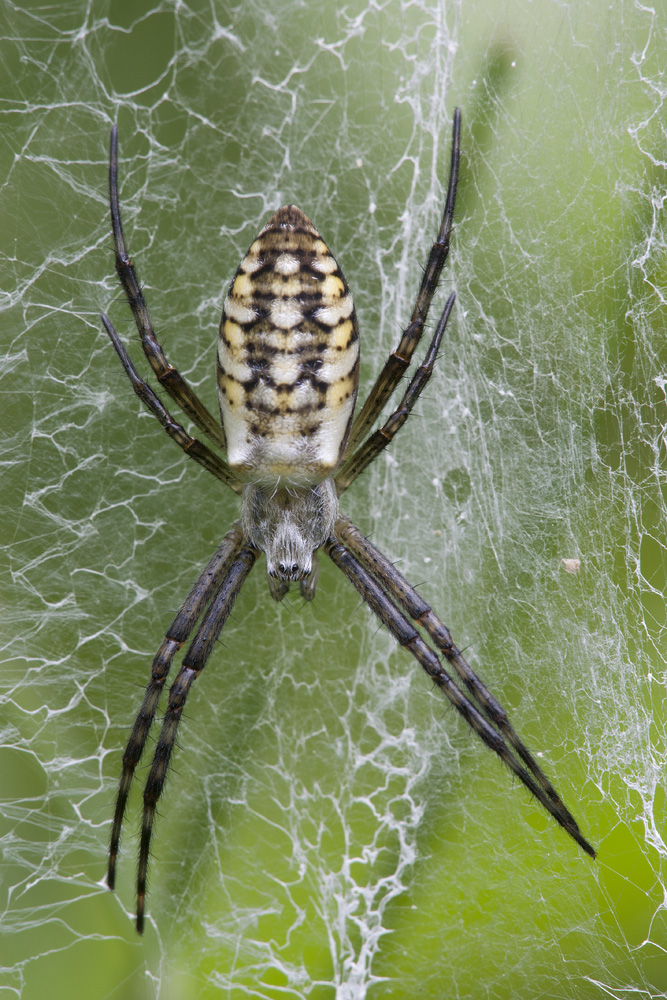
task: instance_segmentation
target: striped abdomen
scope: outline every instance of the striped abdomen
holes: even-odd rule
[[[351,294],[343,275],[319,233],[301,210],[291,204],[278,210],[251,245],[232,282],[223,308],[218,351],[218,388],[228,461],[233,470],[248,482],[311,485],[330,475],[339,461],[346,442],[357,393],[359,361],[358,327]]]

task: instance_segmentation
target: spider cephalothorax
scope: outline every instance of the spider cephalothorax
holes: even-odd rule
[[[454,300],[450,294],[424,357],[393,412],[378,430],[371,430],[413,360],[449,248],[459,164],[460,113],[454,115],[451,163],[447,198],[437,238],[432,246],[411,318],[394,353],[388,358],[359,413],[354,417],[359,365],[359,335],[352,297],[338,264],[310,220],[292,204],[278,210],[253,242],[232,281],[223,309],[218,352],[218,385],[222,423],[212,415],[165,356],[159,344],[122,234],[117,185],[117,129],[112,128],[109,179],[116,268],[139,330],[143,349],[161,385],[212,444],[226,452],[226,460],[179,425],[135,368],[106,314],[102,321],[137,395],[186,453],[242,497],[240,520],[233,524],[188,594],[155,656],[150,679],[124,755],[109,850],[108,885],[113,888],[123,818],[133,774],[140,759],[173,658],[197,627],[169,693],[167,708],[145,788],[137,883],[137,930],[143,930],[146,880],[153,824],[188,691],[205,666],[237,596],[260,553],[265,553],[270,593],[278,601],[297,580],[304,598],[313,599],[317,578],[317,551],[322,549],[345,574],[377,617],[413,656],[484,743],[497,754],[543,806],[589,855],[595,854],[552,785],[512,727],[505,712],[455,646],[446,627],[404,577],[339,510],[338,499],[401,429],[431,375]],[[458,685],[442,665],[441,655],[458,677]]]
[[[265,553],[270,592],[275,599],[282,599],[291,581],[301,581],[301,594],[309,600],[314,596],[315,582],[313,575],[315,553],[333,532],[338,513],[338,501],[333,480],[329,478],[311,487],[284,487],[248,485],[243,490],[241,518],[245,536],[254,547]]]

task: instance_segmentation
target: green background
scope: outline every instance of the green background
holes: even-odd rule
[[[0,759],[2,894],[0,998],[307,998],[314,1000],[404,997],[566,998],[659,997],[667,990],[665,883],[665,399],[664,64],[667,12],[625,2],[298,3],[120,2],[2,4],[0,11],[0,216],[2,220],[2,709]],[[131,920],[141,782],[131,800],[115,896],[103,887],[106,840],[123,745],[162,634],[196,574],[236,514],[236,499],[181,454],[137,403],[99,326],[99,310],[107,310],[145,373],[132,322],[115,280],[107,211],[106,164],[109,127],[118,120],[125,231],[166,353],[215,409],[214,337],[226,283],[263,222],[282,203],[295,200],[312,218],[338,258],[355,295],[362,330],[363,392],[406,323],[443,199],[453,107],[462,107],[464,151],[454,247],[434,309],[454,287],[458,297],[436,376],[401,437],[345,498],[345,511],[419,584],[536,753],[600,855],[593,863],[549,820],[435,693],[419,669],[377,626],[344,579],[327,563],[314,604],[270,602],[261,564],[249,580],[215,654],[191,694],[156,832],[146,934],[138,940]]]

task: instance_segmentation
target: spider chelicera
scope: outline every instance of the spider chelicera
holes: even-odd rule
[[[454,114],[448,193],[439,231],[428,258],[411,319],[355,418],[359,362],[358,328],[352,298],[340,268],[316,229],[302,211],[291,204],[278,210],[255,239],[231,283],[221,318],[217,371],[221,424],[207,409],[177,370],[169,363],[158,343],[132,261],[126,251],[118,201],[117,128],[112,128],[109,173],[110,204],[117,273],[130,305],[146,356],[161,386],[213,445],[226,453],[226,460],[176,422],[150,386],[139,375],[105,313],[101,319],[136,394],[185,453],[241,496],[241,513],[198,578],[173,621],[153,661],[151,676],[125,751],[110,841],[107,883],[113,890],[122,824],[132,779],[143,750],[173,658],[200,622],[169,692],[167,708],[145,787],[137,880],[136,930],[143,930],[147,872],[153,823],[188,692],[206,664],[238,594],[260,553],[265,553],[270,595],[280,601],[294,581],[307,601],[314,597],[317,580],[317,553],[320,548],[347,577],[395,639],[411,653],[482,741],[495,752],[550,814],[591,857],[596,855],[557,793],[511,725],[505,711],[472,670],[427,602],[339,509],[338,498],[395,437],[430,379],[455,298],[448,298],[421,366],[417,368],[396,408],[378,430],[371,429],[408,369],[424,329],[429,308],[449,251],[459,166],[460,112]],[[461,688],[445,670],[438,654],[453,668]]]

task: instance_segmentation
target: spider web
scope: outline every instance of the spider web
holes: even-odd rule
[[[665,531],[664,148],[665,10],[636,3],[471,2],[300,3],[136,2],[41,5],[6,1],[0,11],[3,403],[2,558],[3,649],[0,766],[3,907],[0,997],[239,997],[355,1000],[390,997],[657,998],[667,991],[665,860]],[[464,109],[464,154],[454,249],[434,311],[454,286],[459,298],[435,380],[393,447],[345,497],[345,510],[421,588],[500,699],[601,854],[591,864],[511,780],[371,618],[343,578],[325,564],[314,605],[270,602],[261,566],[252,575],[212,659],[190,698],[156,832],[146,936],[138,941],[131,920],[141,780],[131,800],[115,896],[102,886],[106,842],[121,754],[161,633],[236,512],[236,500],[180,454],[136,402],[98,323],[104,307],[139,359],[134,328],[113,274],[106,200],[106,148],[110,124],[119,121],[125,231],[167,354],[214,408],[214,342],[224,286],[262,223],[279,204],[296,200],[330,243],[354,291],[362,329],[363,385],[367,388],[407,318],[443,200],[452,108]]]

